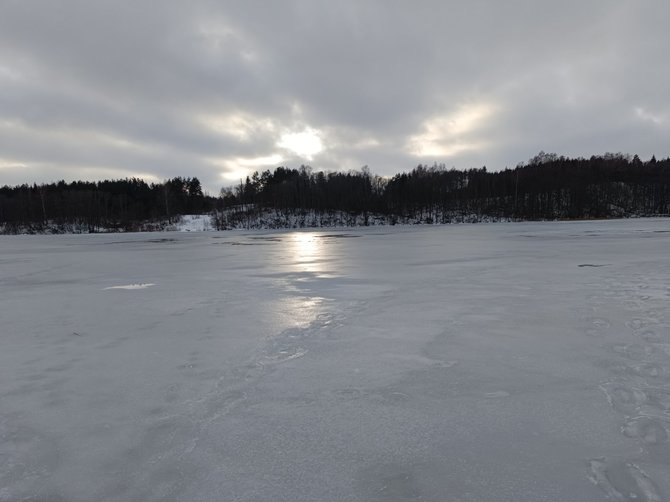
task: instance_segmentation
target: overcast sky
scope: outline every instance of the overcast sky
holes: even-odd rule
[[[148,1],[136,0],[0,0],[0,185],[64,180],[141,177],[154,182],[175,176],[198,177],[212,195],[255,170],[311,165],[315,170],[350,170],[367,165],[374,174],[390,175],[435,162],[458,168],[487,166],[491,171],[512,167],[542,151],[581,157],[607,152],[638,153],[643,159],[670,155],[669,1],[415,0]]]

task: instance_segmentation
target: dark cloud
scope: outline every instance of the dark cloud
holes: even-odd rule
[[[669,39],[664,24],[670,9],[664,2],[595,1],[591,2],[485,1],[353,1],[293,0],[282,2],[158,1],[6,0],[0,4],[0,184],[141,175],[158,180],[177,175],[198,176],[212,192],[255,169],[307,163],[318,169],[355,169],[367,164],[374,173],[391,174],[424,163],[444,163],[450,167],[510,167],[542,150],[568,155],[589,155],[611,150],[667,157],[670,116],[667,94],[670,69],[664,62]]]

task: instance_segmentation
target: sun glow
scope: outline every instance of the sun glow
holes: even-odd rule
[[[313,156],[321,152],[324,148],[320,132],[311,128],[306,128],[300,132],[291,132],[282,134],[275,146],[282,148],[308,160],[312,160]]]

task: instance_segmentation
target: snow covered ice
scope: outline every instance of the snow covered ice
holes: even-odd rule
[[[624,221],[396,227],[318,231],[132,234],[0,237],[0,501],[104,501],[655,501],[670,500],[670,219]]]

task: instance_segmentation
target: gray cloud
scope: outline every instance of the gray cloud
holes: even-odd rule
[[[664,62],[669,39],[664,24],[670,9],[665,2],[595,1],[591,2],[495,1],[351,1],[293,0],[282,2],[157,1],[6,0],[0,4],[0,184],[66,179],[145,176],[158,180],[177,175],[198,176],[211,192],[256,169],[312,164],[316,169],[354,169],[367,164],[374,173],[391,174],[425,163],[437,162],[461,168],[486,166],[493,170],[512,166],[542,150],[568,155],[589,155],[611,150],[667,157],[670,113],[667,97],[670,68]]]

